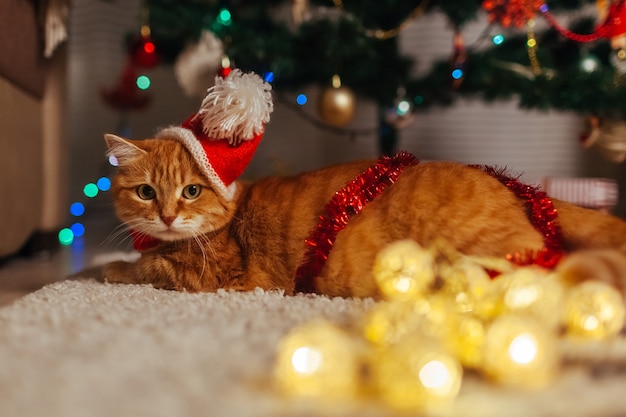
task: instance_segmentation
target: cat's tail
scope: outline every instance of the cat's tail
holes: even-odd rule
[[[626,294],[626,221],[604,212],[580,207],[558,200],[553,200],[554,204],[557,209],[559,222],[562,232],[565,248],[568,254],[559,265],[557,269],[565,279],[574,283],[589,280],[599,280],[607,282],[618,287]]]

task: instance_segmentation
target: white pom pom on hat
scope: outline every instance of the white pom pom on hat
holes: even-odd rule
[[[263,135],[265,125],[270,119],[270,114],[273,110],[271,86],[255,73],[244,73],[235,68],[224,78],[216,77],[215,85],[209,88],[200,109],[180,126],[170,126],[160,131],[156,137],[162,139],[169,139],[181,142],[190,152],[204,174],[219,193],[228,200],[233,200],[236,188],[235,180],[240,177],[252,158]]]

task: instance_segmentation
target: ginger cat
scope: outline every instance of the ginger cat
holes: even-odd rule
[[[227,200],[213,189],[186,148],[176,141],[164,139],[130,141],[111,135],[105,136],[109,151],[118,158],[119,169],[112,186],[116,214],[136,235],[158,239],[135,263],[113,262],[104,268],[105,279],[110,282],[151,284],[158,288],[195,292],[225,289],[245,290],[281,288],[288,294],[294,294],[296,269],[305,261],[306,240],[315,228],[326,205],[334,194],[376,161],[359,161],[329,167],[290,177],[271,177],[252,183],[237,181],[233,200]],[[332,296],[379,297],[371,271],[375,256],[383,247],[396,240],[410,238],[425,246],[440,237],[464,254],[504,257],[508,254],[541,249],[545,241],[529,220],[522,201],[496,179],[479,169],[456,163],[432,162],[405,167],[397,180],[353,217],[338,235],[325,265],[313,283],[315,292]],[[609,281],[623,289],[626,282],[626,222],[610,215],[553,200],[562,232],[564,249],[570,252],[558,266],[573,279],[600,279]]]

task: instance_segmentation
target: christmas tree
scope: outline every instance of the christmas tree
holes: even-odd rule
[[[626,116],[626,6],[626,0],[591,1],[577,0],[544,2],[540,0],[464,0],[452,2],[441,0],[363,0],[356,2],[337,0],[259,0],[252,2],[237,0],[147,0],[145,7],[150,42],[154,42],[162,60],[175,64],[177,72],[184,75],[187,90],[194,90],[194,79],[208,72],[210,76],[234,66],[264,74],[277,92],[294,91],[315,83],[324,91],[319,117],[323,123],[338,128],[350,121],[356,96],[374,100],[380,108],[380,151],[387,154],[394,149],[397,127],[409,113],[454,103],[457,98],[470,96],[490,100],[517,98],[522,108],[576,112],[590,118],[593,128],[623,121]],[[443,13],[449,21],[455,40],[449,59],[436,63],[427,74],[418,78],[412,77],[413,60],[399,53],[398,36],[408,25],[417,24],[431,12]],[[491,23],[485,29],[481,42],[466,46],[462,34],[464,26],[480,14],[487,14]],[[535,32],[535,21],[546,21],[548,29]],[[568,11],[577,11],[578,18],[565,20]]]

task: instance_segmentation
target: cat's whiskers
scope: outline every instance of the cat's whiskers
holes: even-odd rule
[[[207,254],[205,250],[204,246],[201,241],[199,235],[194,234],[192,237],[197,244],[202,254],[203,260],[202,269],[200,275],[201,279],[203,277],[207,264]]]
[[[103,241],[100,245],[101,246],[115,243],[117,247],[123,244],[127,246],[127,242],[131,240],[131,236],[129,231],[132,227],[127,223],[121,223],[115,227]]]

